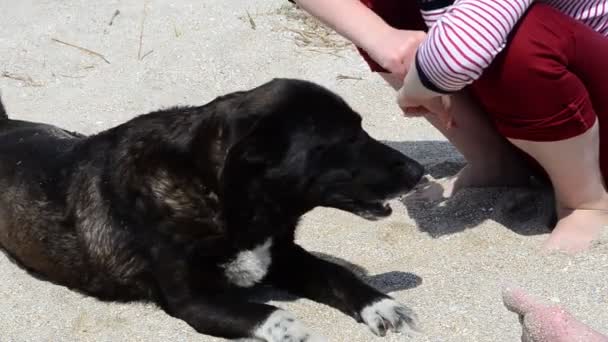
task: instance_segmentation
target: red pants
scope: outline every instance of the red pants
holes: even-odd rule
[[[600,162],[604,177],[608,180],[608,38],[594,31],[586,25],[571,18],[548,5],[536,3],[532,6],[513,31],[506,47],[479,79],[470,88],[482,107],[491,117],[498,131],[506,137],[533,141],[555,141],[569,138],[585,133],[598,119],[600,126]],[[415,30],[424,30],[425,26],[413,0],[361,0],[365,3],[395,28]],[[385,71],[365,54],[361,52],[373,71]],[[395,19],[395,13],[402,15]]]

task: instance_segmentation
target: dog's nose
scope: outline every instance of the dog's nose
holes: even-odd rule
[[[416,162],[412,162],[414,163],[407,163],[406,166],[408,169],[409,174],[411,175],[416,185],[417,182],[418,183],[423,176],[425,172],[425,171],[424,167],[420,164]]]
[[[412,186],[416,185],[424,175],[425,171],[424,167],[420,163],[413,161],[402,162],[397,164],[397,163],[393,164],[394,168],[393,169],[399,173],[403,178],[403,175]]]

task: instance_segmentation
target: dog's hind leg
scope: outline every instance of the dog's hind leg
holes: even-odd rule
[[[273,260],[268,277],[271,284],[293,293],[333,307],[368,325],[372,332],[379,336],[385,336],[387,329],[397,333],[403,331],[406,325],[415,330],[416,326],[416,316],[412,310],[366,284],[354,274],[342,266],[323,260],[309,253],[296,244],[275,251]]]
[[[255,338],[262,341],[271,342],[324,342],[325,340],[316,334],[297,319],[290,313],[270,305],[248,302],[237,296],[232,296],[228,293],[221,294],[213,293],[207,294],[193,291],[190,285],[191,281],[183,260],[174,254],[166,253],[156,260],[156,279],[162,298],[161,303],[166,312],[175,317],[183,320],[200,333],[230,339]]]

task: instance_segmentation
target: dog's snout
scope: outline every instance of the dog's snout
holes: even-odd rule
[[[399,164],[394,164],[399,173],[406,176],[409,181],[413,185],[417,184],[423,176],[425,172],[424,167],[416,161],[410,160],[411,161],[402,162]]]
[[[390,163],[389,168],[394,169],[401,169],[405,167],[406,167],[406,165],[405,161],[401,160],[395,160]]]
[[[412,163],[410,163],[408,167],[411,169],[411,172],[414,177],[415,180],[416,178],[416,184],[422,178],[425,172],[425,171],[424,167],[420,164],[416,162]]]

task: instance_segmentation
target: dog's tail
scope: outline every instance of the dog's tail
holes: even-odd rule
[[[8,116],[5,109],[3,104],[2,102],[1,95],[0,97],[0,123],[4,123],[3,122],[8,120]]]

